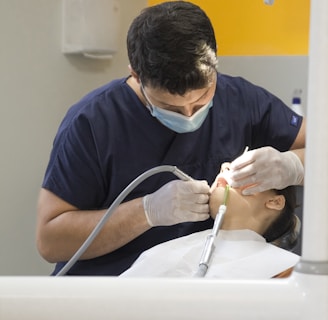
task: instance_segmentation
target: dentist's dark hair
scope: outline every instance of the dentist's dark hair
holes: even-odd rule
[[[217,68],[216,41],[213,27],[209,19],[203,10],[199,7],[191,3],[182,1],[172,1],[145,8],[138,17],[136,17],[129,28],[127,36],[127,50],[131,68],[138,75],[144,86],[150,85],[152,87],[166,90],[173,94],[183,95],[189,90],[193,90],[203,88],[212,81]]]

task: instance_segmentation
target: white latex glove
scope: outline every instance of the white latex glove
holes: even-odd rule
[[[246,152],[231,163],[229,175],[231,186],[235,188],[241,187],[245,189],[241,192],[245,195],[249,195],[271,189],[282,189],[288,186],[301,184],[304,178],[304,168],[302,163],[296,154],[290,151],[285,152],[281,152],[271,147],[261,147],[263,148],[256,149]]]
[[[166,184],[154,193],[144,196],[143,201],[143,205],[147,220],[150,226],[165,226],[172,225],[184,222],[199,221],[203,221],[209,218],[209,184],[205,181],[199,181],[195,180],[191,181],[174,180]]]

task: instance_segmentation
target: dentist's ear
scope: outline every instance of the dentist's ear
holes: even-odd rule
[[[130,71],[131,76],[136,80],[139,85],[141,82],[139,77],[135,71],[133,69],[129,63],[128,67]]]
[[[267,201],[266,202],[266,207],[270,209],[277,210],[281,210],[285,207],[285,203],[286,201],[284,196],[282,195],[275,195],[272,197]]]

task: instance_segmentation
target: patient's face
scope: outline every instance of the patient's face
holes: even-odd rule
[[[253,213],[257,211],[259,212],[263,210],[265,206],[265,203],[268,197],[272,196],[274,192],[270,190],[252,195],[248,196],[242,195],[242,189],[238,188],[233,188],[229,187],[229,193],[227,203],[227,208],[226,215],[232,215],[237,218],[242,215],[244,219],[246,215],[252,216]],[[223,204],[224,200],[225,191],[227,183],[226,178],[226,174],[229,169],[230,163],[224,163],[221,168],[221,172],[217,181],[217,184],[211,194],[209,203],[210,207],[210,214],[214,219],[218,211],[219,206]]]
[[[227,182],[223,176],[218,179],[216,188],[212,192],[210,196],[210,202],[209,200],[210,209],[210,213],[213,219],[218,211],[219,206],[224,203]],[[230,186],[228,196],[226,204],[227,206],[227,210],[226,214],[232,211],[240,211],[245,205],[246,207],[247,202],[242,194],[240,189],[232,188]]]

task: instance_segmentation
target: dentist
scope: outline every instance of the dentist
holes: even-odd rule
[[[75,275],[118,275],[128,269],[143,251],[160,243],[212,227],[213,221],[209,214],[209,203],[210,185],[215,179],[222,163],[232,161],[232,186],[249,185],[249,193],[303,183],[303,158],[305,143],[305,120],[290,109],[279,99],[264,89],[254,85],[242,78],[219,74],[217,67],[217,47],[212,24],[202,9],[191,3],[183,1],[170,1],[144,9],[132,22],[127,35],[127,48],[130,66],[130,75],[124,78],[113,80],[88,94],[70,108],[64,118],[57,132],[39,195],[36,238],[38,249],[43,258],[52,263],[56,263],[54,274],[59,271],[78,249],[94,228],[112,202],[131,181],[147,170],[163,164],[174,165],[195,179],[187,182],[178,180],[170,173],[162,173],[149,178],[133,190],[107,221],[103,229],[68,274]],[[239,158],[246,146],[251,150]]]

